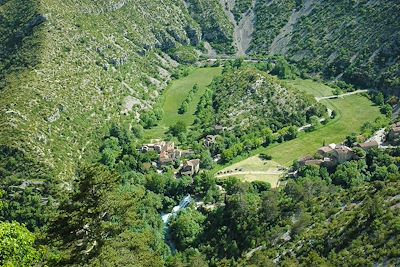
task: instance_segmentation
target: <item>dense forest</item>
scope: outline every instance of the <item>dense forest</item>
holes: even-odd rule
[[[348,162],[331,169],[312,167],[300,167],[296,178],[287,180],[285,188],[272,190],[268,184],[261,182],[244,183],[234,178],[220,181],[205,173],[191,179],[183,178],[176,180],[171,172],[159,174],[145,166],[155,155],[139,153],[134,149],[138,136],[115,125],[103,140],[103,145],[99,153],[99,162],[94,165],[81,167],[78,171],[71,191],[57,205],[45,205],[49,208],[35,215],[23,206],[13,209],[23,216],[28,216],[42,222],[44,226],[33,235],[23,226],[2,223],[1,234],[8,237],[2,241],[2,253],[8,249],[9,244],[24,241],[25,247],[19,247],[16,254],[6,254],[3,263],[19,266],[30,266],[37,261],[46,262],[52,266],[158,266],[162,265],[171,266],[270,266],[275,265],[294,266],[315,264],[337,266],[346,261],[349,266],[365,266],[384,261],[390,264],[399,264],[399,161],[399,149],[384,151],[371,149],[360,159]],[[168,238],[174,242],[174,254],[164,240],[165,230],[159,214],[175,205],[187,193],[202,197],[211,208],[189,207],[171,221]],[[33,230],[34,224],[25,226]]]

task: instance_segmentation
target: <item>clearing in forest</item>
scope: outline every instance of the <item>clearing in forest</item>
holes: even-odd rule
[[[269,161],[261,159],[259,156],[254,156],[234,164],[218,172],[216,176],[219,178],[237,177],[245,181],[251,182],[254,181],[262,181],[270,183],[272,188],[278,187],[277,186],[280,178],[284,172],[281,165],[273,161],[269,160]]]

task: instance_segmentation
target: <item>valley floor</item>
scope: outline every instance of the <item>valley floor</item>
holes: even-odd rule
[[[358,95],[349,95],[338,99],[322,99],[321,102],[338,113],[337,117],[326,125],[312,132],[302,132],[296,139],[279,144],[275,144],[266,148],[261,148],[254,151],[248,159],[237,158],[241,160],[220,170],[221,166],[216,168],[218,173],[226,173],[224,177],[235,176],[249,181],[256,180],[269,181],[273,187],[284,173],[285,168],[290,166],[296,160],[308,155],[313,155],[322,144],[338,143],[342,142],[348,134],[359,131],[361,126],[366,122],[375,120],[380,115],[379,108],[373,105],[366,97]],[[285,81],[290,85],[300,90],[318,97],[326,97],[332,95],[332,88],[320,83],[309,80],[296,79],[292,81]],[[257,167],[257,171],[265,171],[264,175],[254,174],[250,175],[246,173],[227,173],[232,169],[246,168],[248,161],[257,162],[261,161],[258,156],[261,152],[272,156],[273,160],[268,163],[264,162]],[[258,177],[255,180],[254,176]]]
[[[222,68],[213,67],[215,68],[208,67],[210,68],[199,68],[194,70],[186,77],[173,81],[171,85],[165,90],[163,97],[163,111],[164,113],[163,118],[157,127],[150,129],[145,132],[145,137],[148,139],[162,139],[169,127],[175,124],[179,121],[182,121],[189,126],[193,124],[195,117],[194,113],[195,113],[197,105],[201,97],[204,93],[208,85],[210,85],[213,79],[222,73]],[[195,84],[199,85],[199,89],[190,104],[187,112],[183,114],[179,114],[178,111],[180,106]]]
[[[247,181],[261,180],[269,182],[272,187],[277,187],[280,178],[294,161],[305,156],[314,154],[318,148],[326,144],[342,142],[351,133],[359,131],[364,122],[373,121],[380,115],[379,108],[373,105],[371,101],[362,95],[349,94],[337,99],[331,99],[333,89],[326,85],[310,80],[297,79],[284,81],[289,85],[312,95],[329,108],[337,112],[336,118],[312,132],[301,132],[296,139],[286,142],[255,150],[247,158],[240,156],[229,165],[223,166],[219,165],[213,170],[219,178],[224,178],[234,176]],[[146,139],[163,139],[169,127],[181,120],[189,126],[193,124],[197,105],[201,97],[214,78],[221,74],[222,68],[215,68],[210,67],[195,69],[186,77],[173,81],[163,94],[163,108],[164,116],[158,126],[145,132]],[[196,83],[200,88],[191,102],[188,111],[184,114],[178,114],[179,108],[191,89]],[[272,156],[273,161],[263,161],[258,156],[261,152]]]

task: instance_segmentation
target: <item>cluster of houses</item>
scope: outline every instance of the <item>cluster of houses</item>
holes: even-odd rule
[[[193,153],[190,151],[184,151],[179,149],[175,146],[174,142],[168,142],[163,141],[153,144],[147,144],[142,146],[141,151],[143,153],[147,153],[151,151],[155,151],[159,156],[158,162],[154,165],[158,168],[172,164],[178,161],[182,158],[186,158],[191,157]],[[200,159],[191,159],[193,160],[188,160],[184,162],[184,164],[180,166],[180,174],[185,175],[192,176],[198,173],[200,169]]]
[[[350,160],[355,160],[359,159],[359,157],[352,148],[342,145],[331,144],[320,148],[316,156],[308,156],[298,161],[300,166],[307,166],[314,165],[328,167],[332,167]],[[388,144],[396,145],[400,143],[400,121],[391,126],[388,132],[381,131],[382,133],[373,138],[372,138],[365,142],[360,144],[357,144],[354,146],[367,151],[374,148],[383,147],[393,147],[389,145],[383,145],[384,142],[388,142]]]
[[[322,147],[318,150],[316,157],[309,156],[299,160],[299,166],[310,166],[312,165],[317,166],[321,166],[329,168],[345,162],[347,161],[360,159],[356,152],[351,148],[347,146],[343,145],[330,144],[330,145]],[[378,148],[379,146],[378,142],[374,141],[369,141],[356,146],[366,151],[373,148]]]

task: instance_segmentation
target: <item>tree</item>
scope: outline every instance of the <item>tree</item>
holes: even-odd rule
[[[186,267],[190,266],[201,267],[208,267],[209,265],[205,256],[205,255],[200,252],[196,249],[188,249],[183,252],[179,252],[174,255],[173,257],[169,258],[166,264],[167,267]]]
[[[125,266],[128,261],[128,266],[138,266],[147,263],[151,266],[162,266],[162,260],[161,255],[166,252],[165,244],[162,239],[162,232],[163,226],[158,212],[162,207],[161,197],[148,190],[142,186],[128,183],[122,185],[120,177],[103,166],[86,166],[79,170],[76,183],[68,198],[59,205],[57,214],[49,227],[49,238],[58,250],[62,252],[62,257],[57,263],[49,262],[49,266],[59,266],[70,265],[83,266],[90,262],[95,266]],[[121,252],[125,255],[117,255]]]
[[[279,57],[276,61],[275,65],[271,72],[272,75],[276,75],[277,76],[281,79],[294,79],[299,74],[297,69],[293,66],[288,63],[285,58]]]
[[[157,121],[158,121],[156,114],[153,113],[155,112],[148,112],[141,114],[141,116],[140,117],[142,126],[146,129],[149,129],[154,126],[157,125]]]
[[[189,105],[188,101],[183,101],[180,107],[179,108],[178,112],[180,113],[178,114],[182,114],[186,113],[189,107]]]
[[[274,141],[273,135],[273,131],[269,128],[266,128],[262,130],[262,134],[265,141],[264,140],[264,145],[267,146]]]
[[[345,187],[349,187],[361,184],[365,179],[365,177],[359,169],[358,163],[353,161],[354,162],[347,162],[338,166],[336,171],[332,176],[332,180],[334,184],[341,185]]]
[[[117,137],[111,136],[105,140],[101,149],[102,158],[101,161],[104,164],[110,167],[114,167],[116,160],[122,153],[122,149],[119,144],[119,140]]]
[[[193,184],[194,192],[197,194],[203,195],[211,188],[216,184],[215,178],[211,174],[206,172],[203,172],[199,175],[195,176],[193,180]]]
[[[384,104],[384,99],[385,101],[383,93],[379,92],[381,93],[374,94],[373,98],[372,99],[375,104],[379,106],[380,106]]]
[[[169,131],[173,136],[177,137],[182,134],[186,132],[187,128],[186,124],[182,121],[178,121],[175,125],[170,126]]]
[[[391,117],[393,112],[393,108],[388,104],[383,104],[385,105],[381,105],[380,110],[380,112],[388,117]]]
[[[211,169],[213,168],[215,164],[211,155],[210,151],[205,149],[201,152],[200,157],[200,167],[206,169]]]
[[[41,258],[41,253],[36,249],[34,245],[35,239],[35,235],[30,232],[22,225],[16,222],[9,223],[1,222],[0,225],[0,266],[18,266],[25,267],[34,266]]]
[[[321,125],[320,120],[317,116],[311,116],[310,118],[311,128],[310,126],[311,130],[315,130],[316,129]]]
[[[343,91],[338,87],[333,90],[333,94],[337,97],[343,93]]]
[[[172,220],[170,225],[171,237],[174,241],[176,245],[179,250],[183,250],[192,247],[196,245],[201,234],[203,233],[204,229],[202,225],[206,218],[206,217],[196,210],[191,208],[188,208],[180,213]]]
[[[357,141],[357,137],[355,133],[351,133],[353,134],[346,136],[346,138],[344,144],[349,147],[353,147],[354,145]]]
[[[336,110],[332,110],[331,117],[332,119],[336,118],[337,114]]]
[[[271,188],[271,184],[267,182],[263,181],[252,181],[251,183],[254,189],[259,193],[266,192],[264,191],[269,191]]]
[[[133,135],[137,138],[139,139],[143,138],[143,132],[144,134],[143,127],[140,125],[134,125],[131,130]]]

